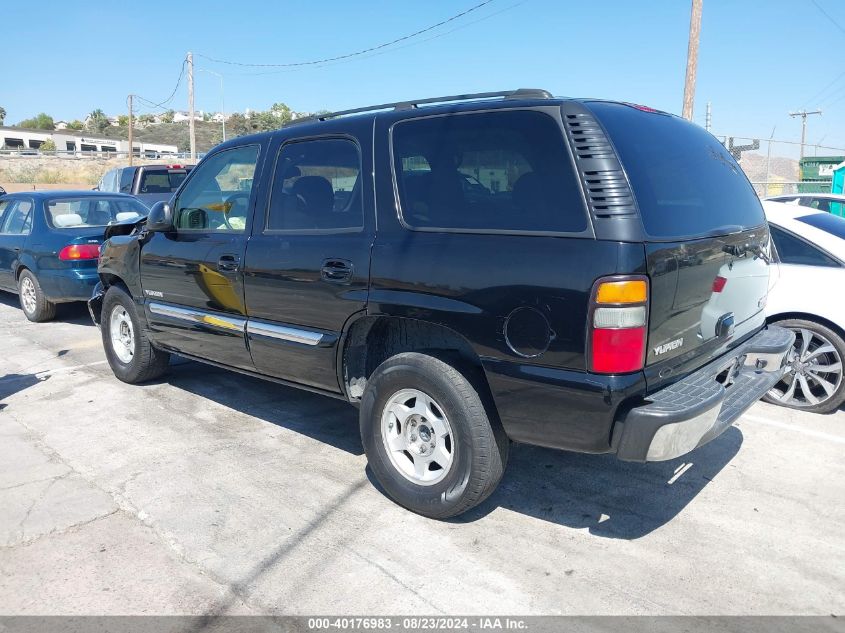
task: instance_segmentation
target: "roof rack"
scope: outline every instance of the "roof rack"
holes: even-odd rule
[[[550,99],[554,96],[547,90],[524,88],[515,90],[492,92],[488,92],[447,96],[396,102],[332,112],[295,119],[291,124],[319,121],[355,114],[372,111],[392,109],[396,110],[411,109],[427,104],[456,102],[461,101],[497,98],[512,99]]]

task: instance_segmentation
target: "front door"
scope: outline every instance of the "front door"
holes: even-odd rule
[[[235,367],[252,369],[252,362],[245,341],[246,312],[244,307],[242,266],[251,213],[255,198],[253,183],[262,149],[260,142],[223,150],[206,158],[195,170],[173,203],[175,230],[168,233],[155,233],[142,248],[140,267],[146,312],[156,343],[173,350]]]
[[[341,332],[350,316],[366,307],[370,249],[373,237],[373,202],[369,179],[363,176],[371,170],[361,166],[371,164],[371,151],[366,139],[371,138],[371,122],[363,121],[358,139],[347,136],[327,136],[284,141],[275,158],[275,171],[265,214],[259,208],[245,259],[245,296],[249,320],[247,331],[250,349],[257,370],[268,375],[333,392],[340,391],[336,373],[336,352]]]

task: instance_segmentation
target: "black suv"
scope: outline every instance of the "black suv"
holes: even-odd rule
[[[102,284],[89,304],[115,375],[130,384],[153,379],[167,370],[170,352],[346,400],[360,408],[360,432],[370,467],[388,495],[407,508],[430,517],[452,517],[480,503],[496,488],[505,467],[510,440],[643,462],[673,459],[715,438],[779,380],[793,333],[764,324],[770,245],[762,208],[749,182],[724,146],[701,128],[669,114],[626,103],[555,98],[541,90],[520,90],[392,104],[326,115],[220,145],[201,161],[169,203],[156,204],[145,221],[108,227],[99,265]]]

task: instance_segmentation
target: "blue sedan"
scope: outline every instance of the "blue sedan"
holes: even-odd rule
[[[40,322],[53,319],[58,303],[88,300],[98,280],[97,262],[105,228],[110,223],[137,220],[149,212],[137,199],[128,195],[87,191],[43,191],[6,194],[0,198],[0,290],[17,293],[25,316],[31,321]]]

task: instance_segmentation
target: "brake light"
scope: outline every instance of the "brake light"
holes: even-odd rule
[[[58,256],[60,260],[66,261],[89,260],[98,258],[100,251],[100,245],[96,244],[72,244],[64,247],[59,253]]]
[[[170,164],[165,166],[167,167],[165,168],[172,169],[183,169],[184,167],[184,165],[178,164]]]
[[[648,280],[642,277],[614,277],[600,279],[594,285],[589,313],[588,334],[588,367],[592,372],[610,374],[638,371],[644,367],[646,347],[648,307]]]
[[[726,284],[727,280],[726,278],[721,276],[717,276],[714,280],[712,286],[712,292],[717,293],[721,293],[724,288]]]

